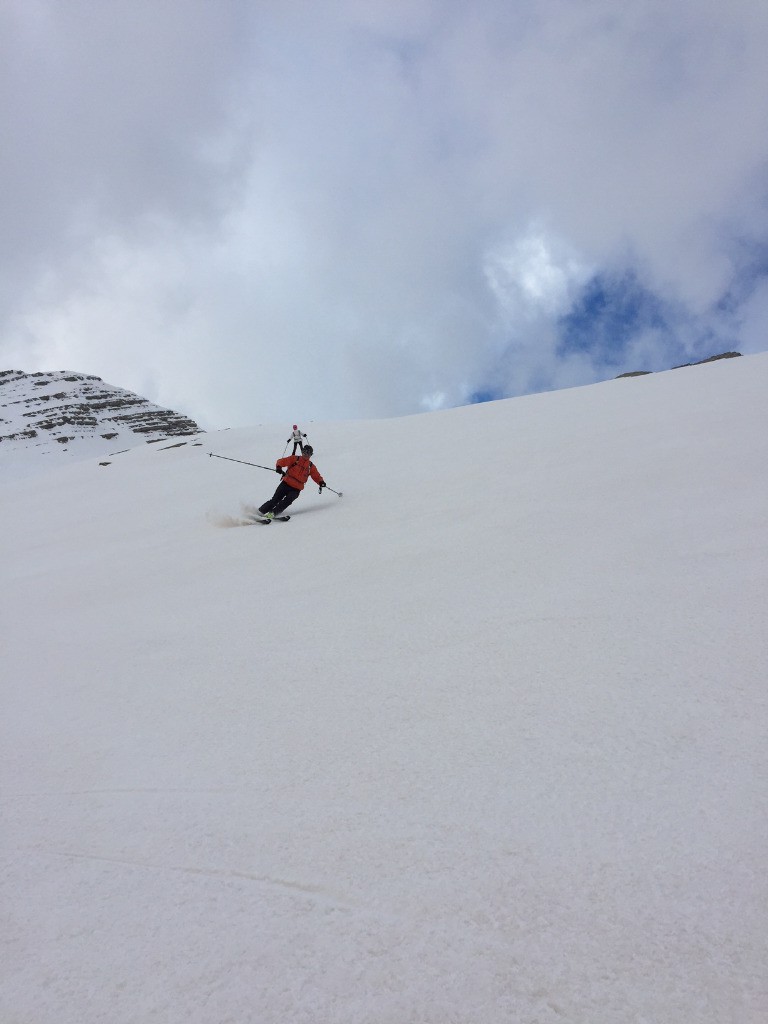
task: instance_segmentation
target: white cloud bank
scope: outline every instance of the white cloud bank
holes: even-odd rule
[[[768,271],[768,9],[761,1],[616,4],[614,0],[464,4],[348,2],[272,4],[115,0],[111,4],[10,1],[0,14],[0,125],[11,144],[0,155],[3,214],[0,362],[22,368],[71,368],[94,373],[220,426],[284,419],[387,415],[467,401],[478,391],[512,394],[609,376],[641,352],[658,366],[720,347],[765,348],[763,274]],[[668,310],[666,329],[633,336],[609,365],[604,352],[566,351],[559,323],[593,272],[617,279],[630,272]]]

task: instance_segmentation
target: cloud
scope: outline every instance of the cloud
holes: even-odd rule
[[[725,344],[751,352],[765,347],[760,327],[768,268],[768,140],[763,129],[768,116],[768,13],[758,0],[629,4],[606,0],[457,3],[339,0],[258,5],[242,0],[115,0],[106,7],[87,0],[11,0],[0,14],[0,128],[13,143],[0,152],[4,228],[0,249],[0,352],[6,365],[90,371],[196,416],[208,425],[387,415],[601,379],[644,357],[666,366]]]

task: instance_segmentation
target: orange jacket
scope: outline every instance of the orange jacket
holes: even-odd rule
[[[313,463],[307,458],[303,456],[288,456],[277,460],[275,468],[287,467],[287,471],[284,475],[283,482],[298,490],[302,490],[310,475],[317,484],[324,484],[324,480]]]

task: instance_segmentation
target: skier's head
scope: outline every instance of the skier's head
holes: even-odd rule
[[[313,449],[311,445],[308,444],[303,446],[302,452],[305,457],[310,458],[313,453]]]
[[[298,428],[296,424],[293,425],[293,430],[297,430]]]

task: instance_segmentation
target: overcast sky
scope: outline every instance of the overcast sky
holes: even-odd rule
[[[0,0],[0,369],[66,369],[92,373],[191,415],[207,427],[393,415],[605,379],[629,369],[660,369],[735,347],[745,353],[768,349],[768,2],[755,0],[296,0]]]

